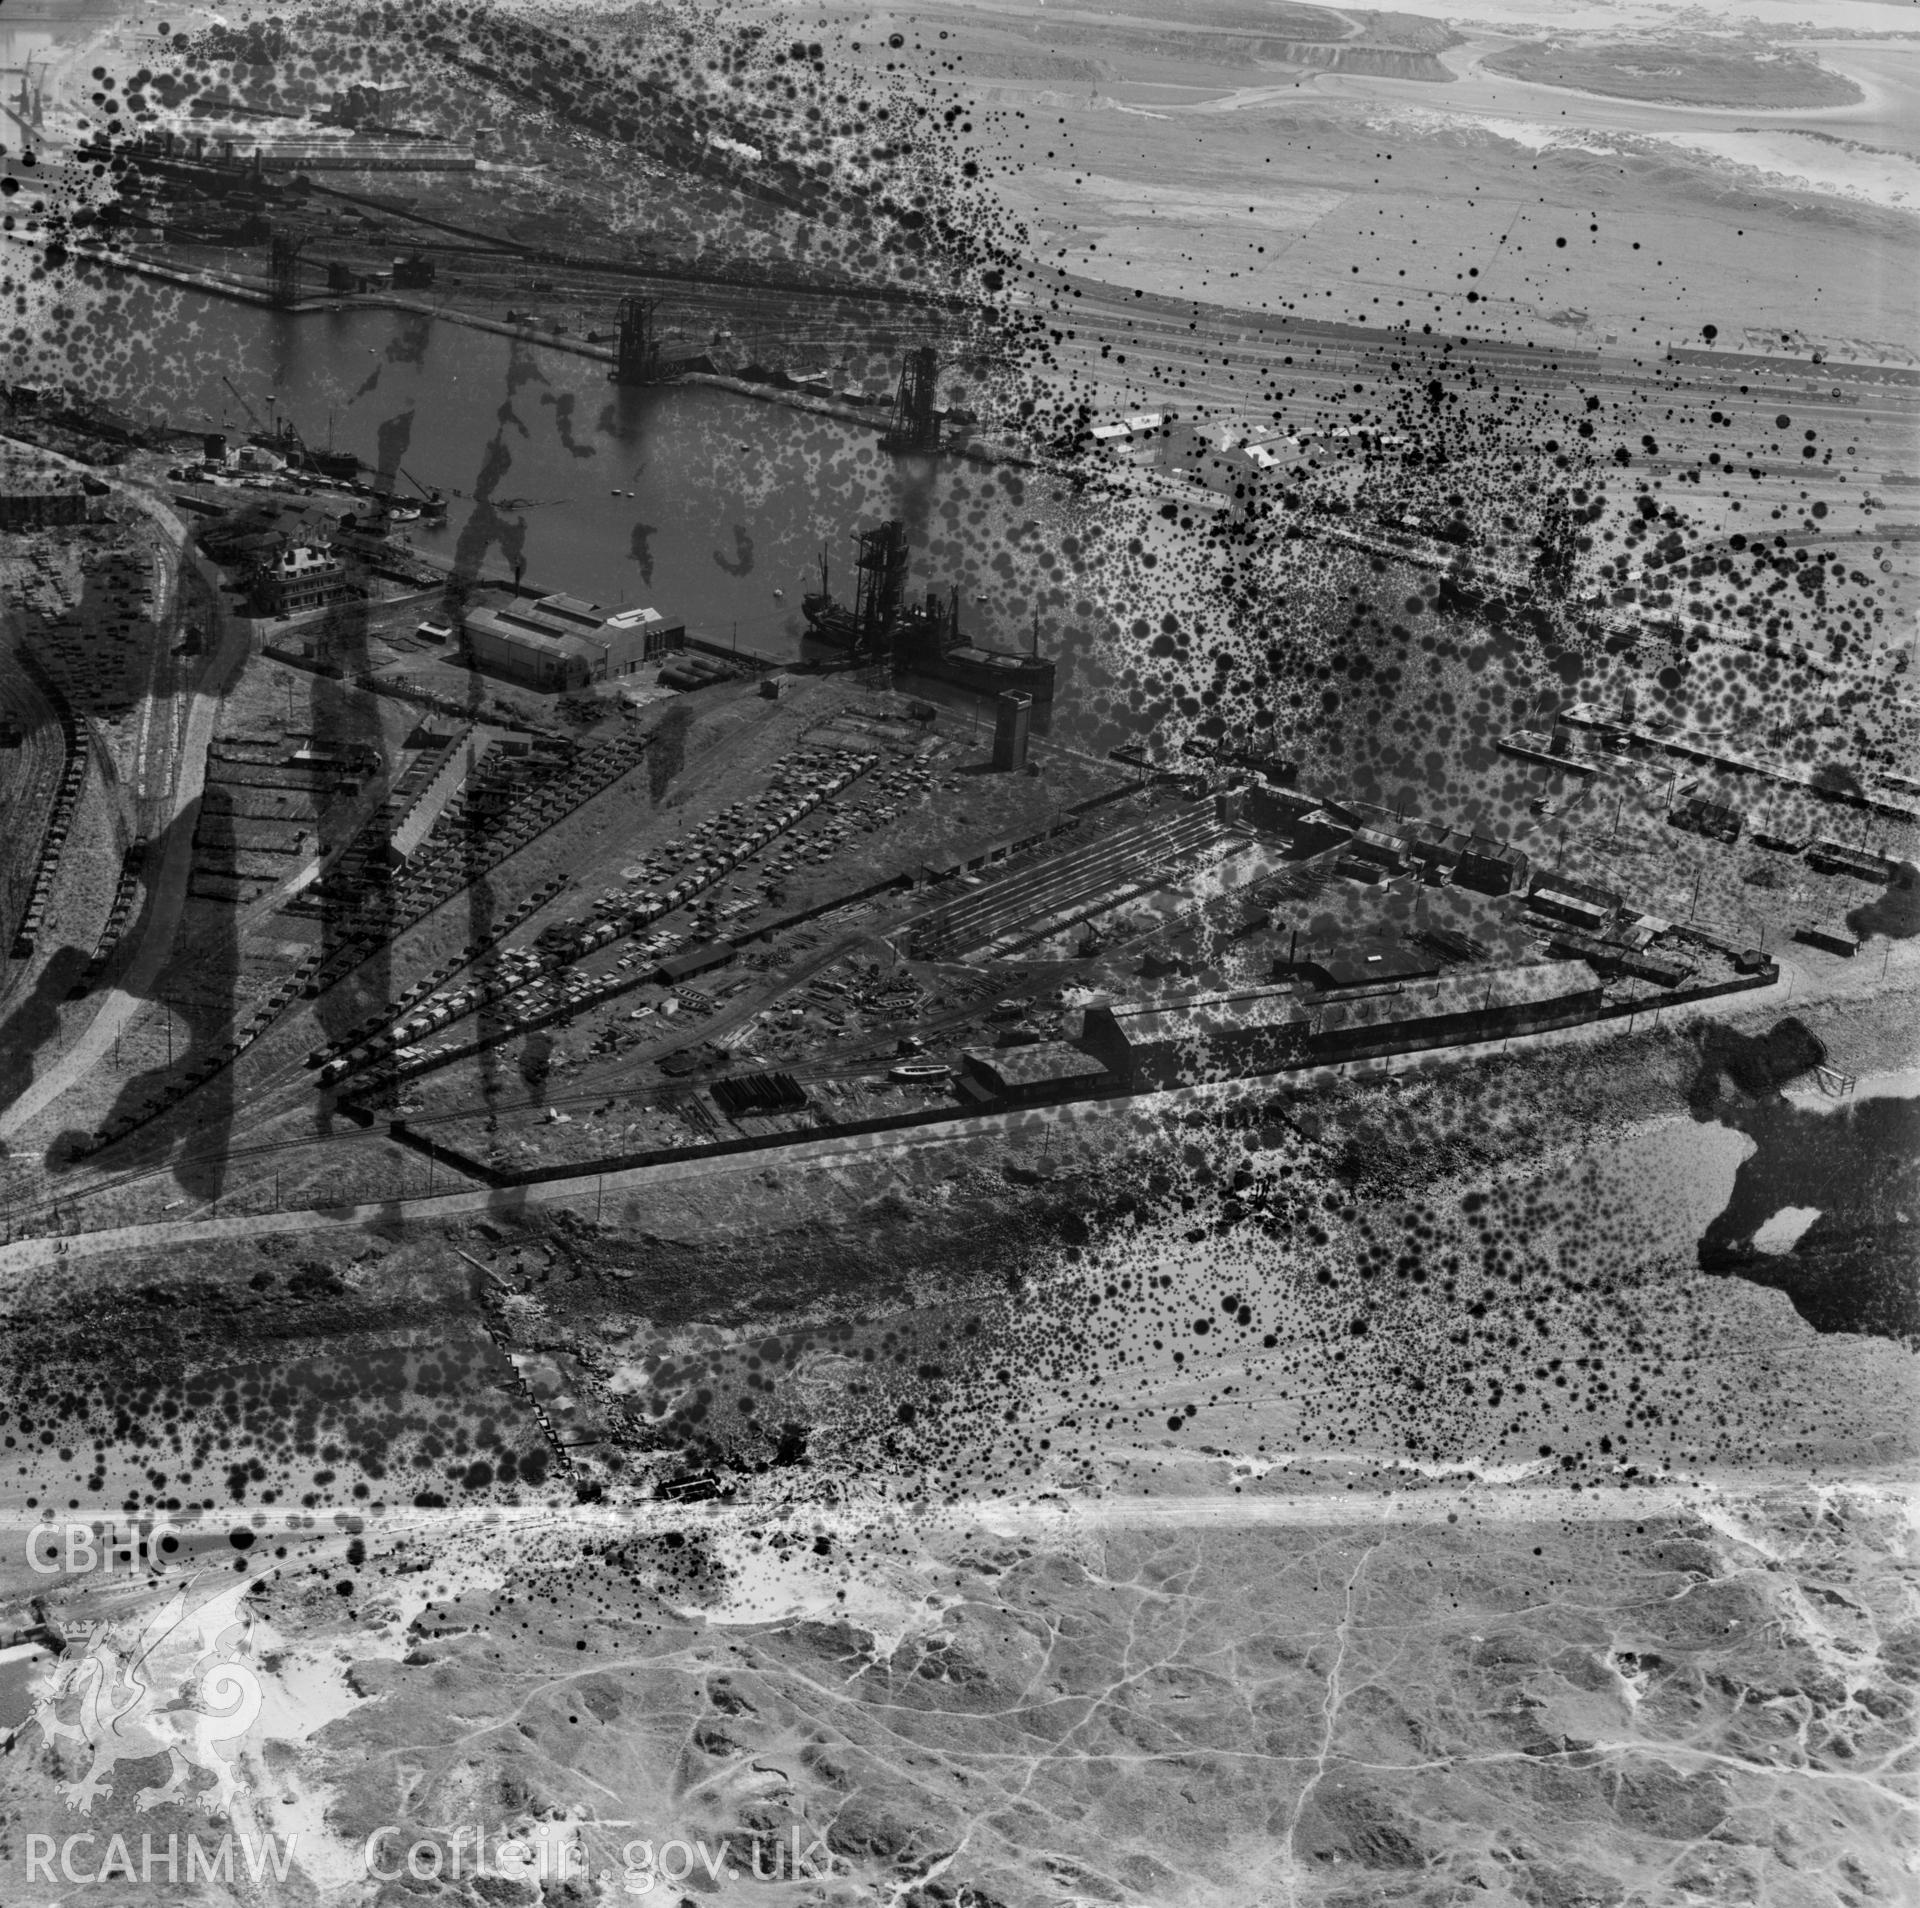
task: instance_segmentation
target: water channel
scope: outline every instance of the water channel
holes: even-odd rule
[[[413,313],[360,309],[288,316],[147,282],[119,279],[112,289],[114,352],[96,367],[92,388],[140,416],[239,436],[286,417],[313,446],[351,450],[405,498],[414,484],[442,489],[452,502],[445,526],[409,525],[404,534],[421,550],[468,565],[524,563],[527,581],[613,606],[651,605],[703,636],[783,659],[802,653],[801,593],[818,587],[823,550],[836,594],[852,599],[852,534],[892,514],[904,519],[913,553],[909,593],[960,585],[963,628],[978,642],[1025,649],[1040,610],[1042,647],[1060,654],[1063,604],[1041,584],[1034,559],[1057,539],[1060,507],[1020,472],[957,460],[896,457],[879,449],[878,429],[698,384],[638,390],[612,386],[604,362]]]

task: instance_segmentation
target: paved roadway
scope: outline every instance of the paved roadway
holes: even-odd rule
[[[655,1499],[623,1505],[555,1504],[354,1510],[349,1530],[322,1513],[296,1526],[273,1520],[262,1535],[288,1543],[290,1569],[341,1553],[357,1538],[375,1552],[398,1540],[451,1579],[478,1561],[554,1560],[567,1548],[676,1530],[758,1541],[771,1528],[840,1535],[850,1550],[891,1544],[909,1552],[945,1535],[982,1532],[1050,1546],[1123,1530],[1342,1530],[1429,1525],[1567,1526],[1664,1517],[1698,1519],[1726,1539],[1771,1555],[1781,1529],[1781,1508],[1812,1502],[1840,1515],[1912,1520],[1920,1511],[1920,1488],[1897,1474],[1869,1471],[1832,1484],[1764,1467],[1565,1485],[1534,1477],[1534,1467],[1438,1467],[1422,1474],[1371,1452],[1332,1450],[1236,1464],[1233,1456],[1146,1452],[1162,1481],[1156,1489],[1125,1483],[1104,1493],[1038,1490],[1019,1497],[960,1496],[934,1505],[879,1493],[837,1503]],[[65,1527],[47,1512],[13,1499],[0,1504],[0,1596],[85,1597],[87,1610],[126,1607],[153,1593],[150,1584],[124,1570],[71,1575],[27,1566],[33,1533]],[[183,1543],[187,1569],[213,1549],[226,1553],[230,1515],[178,1513],[168,1521]],[[1321,1488],[1265,1489],[1260,1476],[1289,1466],[1325,1477]],[[36,1547],[43,1561],[57,1556],[60,1537]]]

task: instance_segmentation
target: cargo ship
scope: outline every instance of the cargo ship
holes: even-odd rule
[[[860,629],[855,610],[839,602],[831,593],[828,559],[823,548],[820,560],[820,589],[803,593],[801,607],[809,635],[816,640],[842,648],[859,647]]]
[[[1032,652],[1024,653],[967,642],[960,630],[957,586],[943,611],[935,593],[929,592],[921,609],[904,620],[895,637],[894,665],[897,672],[947,682],[985,695],[1014,690],[1030,695],[1036,703],[1051,703],[1055,687],[1055,662],[1038,654],[1037,637]]]
[[[1052,701],[1055,685],[1055,662],[1038,654],[1037,634],[1031,653],[997,649],[967,641],[960,630],[958,589],[953,587],[945,604],[930,590],[918,605],[901,602],[906,560],[904,533],[897,519],[861,535],[856,603],[850,607],[834,598],[823,552],[820,589],[805,593],[800,607],[814,639],[891,664],[897,673],[941,681],[987,695],[1017,690],[1044,704]]]
[[[361,466],[358,457],[352,452],[329,449],[321,450],[308,449],[305,454],[307,468],[332,480],[349,482],[357,479]]]
[[[275,417],[268,429],[257,429],[247,435],[247,443],[275,454],[291,469],[308,471],[336,482],[351,482],[358,478],[361,467],[358,457],[351,452],[335,450],[331,442],[331,421],[327,448],[316,449],[305,442],[290,416]],[[210,459],[212,445],[219,434],[207,436]]]

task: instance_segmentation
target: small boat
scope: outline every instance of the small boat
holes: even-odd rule
[[[388,507],[386,514],[389,521],[397,523],[409,523],[419,521],[423,513],[419,506],[407,503],[397,503]]]
[[[775,587],[772,593],[775,599],[784,599],[784,588]]]

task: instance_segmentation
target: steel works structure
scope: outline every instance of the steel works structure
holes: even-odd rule
[[[623,386],[642,386],[658,383],[662,376],[660,341],[653,322],[658,301],[630,295],[621,302],[616,347],[616,360],[610,381]]]
[[[935,406],[939,358],[933,346],[922,346],[909,355],[904,365],[890,427],[881,439],[883,448],[893,452],[932,454],[941,448],[941,418]]]

